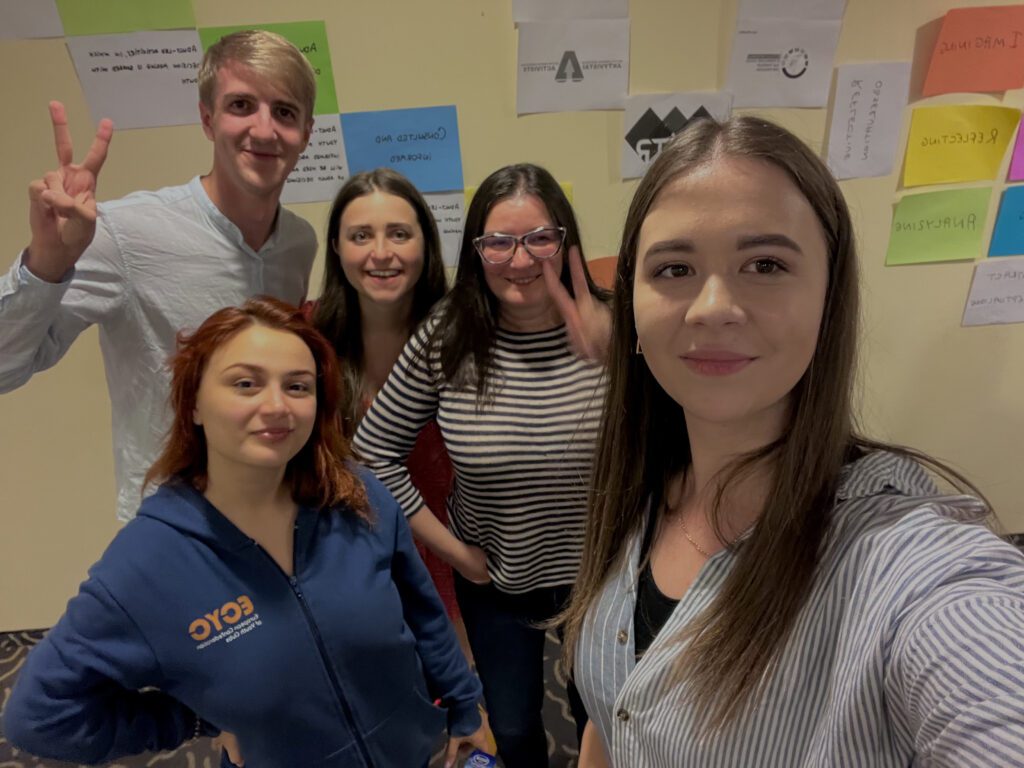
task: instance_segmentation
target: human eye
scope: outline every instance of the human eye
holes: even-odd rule
[[[257,383],[252,377],[241,377],[233,380],[231,385],[233,389],[237,390],[241,393],[246,394],[253,392],[257,387]]]
[[[770,275],[788,271],[784,263],[780,260],[774,257],[760,257],[751,261],[744,267],[744,271],[762,275]]]
[[[301,396],[310,394],[313,390],[313,386],[311,382],[303,380],[298,380],[291,382],[288,386],[288,391],[293,394]]]
[[[653,277],[658,278],[681,278],[693,275],[693,270],[688,264],[675,262],[660,265],[656,267],[653,273]]]
[[[542,230],[529,234],[526,239],[529,245],[538,246],[548,246],[557,241],[557,234],[555,230]]]
[[[404,242],[412,238],[412,233],[408,229],[402,228],[397,228],[392,230],[391,237],[397,241]]]
[[[358,230],[350,235],[350,239],[355,243],[359,244],[363,244],[367,242],[371,239],[369,233],[364,230]]]
[[[237,114],[244,114],[251,111],[251,104],[250,100],[244,97],[232,97],[227,104],[227,110]]]
[[[290,122],[295,122],[298,118],[298,114],[296,109],[287,105],[278,105],[275,109],[276,116],[283,121]]]
[[[481,243],[485,249],[492,250],[498,252],[504,252],[509,250],[514,246],[515,238],[505,235],[489,235],[482,238]]]

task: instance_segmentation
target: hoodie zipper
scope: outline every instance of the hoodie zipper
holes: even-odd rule
[[[374,764],[367,748],[360,735],[351,706],[344,694],[328,654],[321,634],[306,600],[300,588],[296,577],[288,575],[281,567],[257,541],[250,541],[288,582],[302,610],[308,626],[312,634],[323,664],[331,683],[343,714],[352,733],[360,755],[368,768],[373,768]]]

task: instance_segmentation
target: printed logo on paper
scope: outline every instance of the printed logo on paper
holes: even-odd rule
[[[675,135],[687,127],[690,123],[699,119],[713,117],[702,105],[688,119],[677,107],[673,107],[663,120],[651,107],[647,109],[625,135],[626,142],[643,162],[648,162],[654,159],[666,143]]]

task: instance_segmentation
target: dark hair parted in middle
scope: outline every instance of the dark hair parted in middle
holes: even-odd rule
[[[412,332],[446,293],[446,281],[440,241],[436,221],[423,196],[406,177],[389,168],[380,168],[359,173],[349,178],[339,191],[330,209],[325,250],[325,268],[321,295],[312,322],[324,336],[333,341],[344,383],[340,410],[346,436],[351,437],[362,415],[364,391],[362,325],[358,293],[345,276],[341,262],[339,238],[341,218],[347,206],[355,200],[378,191],[404,199],[414,209],[424,240],[423,269],[414,289],[408,331]]]
[[[498,299],[487,285],[482,262],[476,251],[473,240],[484,233],[490,212],[501,201],[523,195],[532,196],[542,203],[555,226],[564,227],[566,231],[560,280],[571,296],[573,291],[569,267],[569,248],[579,248],[589,291],[604,302],[610,295],[594,283],[587,268],[578,224],[573,209],[560,185],[546,169],[533,164],[524,163],[505,166],[489,175],[476,190],[467,212],[457,270],[453,287],[440,306],[438,322],[432,332],[428,349],[439,354],[442,377],[457,386],[475,385],[480,401],[486,397],[489,382],[486,374],[490,363],[500,311]]]

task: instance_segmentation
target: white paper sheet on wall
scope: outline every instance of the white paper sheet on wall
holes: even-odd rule
[[[549,20],[563,20],[589,18],[599,19],[628,18],[628,0],[512,0],[513,20],[517,22]]]
[[[757,18],[739,20],[733,47],[727,89],[734,94],[734,107],[822,107],[827,104],[834,57],[841,28],[841,21]]]
[[[827,162],[834,175],[840,179],[888,175],[892,170],[897,152],[902,112],[907,103],[911,64],[907,62],[877,62],[873,63],[846,65],[838,68],[831,126],[828,147]]]
[[[63,25],[56,6],[56,0],[0,0],[0,39],[14,39],[60,37],[64,35]]]
[[[629,20],[618,20],[591,20],[564,22],[528,22],[519,25],[517,97],[517,110],[519,114],[601,109],[623,109],[628,87]]]
[[[149,31],[126,34],[71,37],[66,42],[77,72],[94,122],[104,117],[112,118],[117,129],[140,128],[198,123],[200,119],[198,109],[197,72],[203,56],[197,30],[174,30],[170,31]]]
[[[665,143],[694,119],[709,117],[719,120],[726,120],[731,112],[732,99],[731,94],[718,92],[702,93],[639,94],[627,98],[621,160],[621,174],[624,179],[641,177]]]
[[[302,203],[332,200],[349,175],[340,122],[340,115],[336,114],[315,115],[310,141],[287,180],[281,198],[282,203]]]
[[[453,267],[457,266],[463,231],[465,199],[465,193],[462,191],[424,194],[424,198],[430,207],[438,226],[442,249],[443,260],[446,267]]]
[[[1017,323],[1024,322],[1024,258],[995,257],[977,263],[962,320],[962,326]]]
[[[842,18],[847,0],[741,0],[738,13],[739,18],[781,18],[837,20]]]

